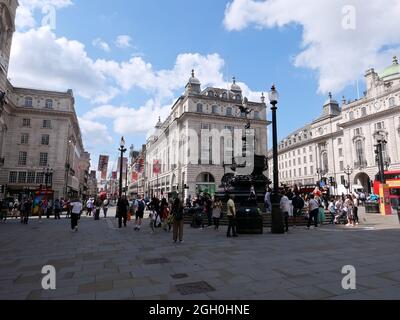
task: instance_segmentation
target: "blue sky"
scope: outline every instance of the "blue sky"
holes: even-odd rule
[[[364,89],[363,74],[370,67],[382,68],[390,64],[392,54],[399,53],[400,36],[385,36],[399,24],[397,20],[400,6],[393,0],[394,7],[392,16],[360,1],[339,1],[293,0],[260,1],[246,0],[206,0],[202,1],[162,0],[133,1],[119,0],[20,0],[21,5],[19,9],[10,70],[10,76],[14,84],[60,90],[73,89],[76,97],[76,106],[86,147],[92,155],[92,163],[96,166],[99,154],[109,154],[112,160],[116,157],[120,136],[124,133],[127,143],[139,147],[144,142],[148,129],[154,125],[159,114],[164,119],[170,105],[183,91],[192,68],[197,69],[197,75],[204,85],[226,85],[234,75],[250,98],[257,99],[262,91],[267,92],[274,81],[281,95],[279,110],[279,138],[283,138],[292,131],[317,117],[322,110],[322,106],[330,90],[339,102],[343,94],[349,99],[358,98],[355,83],[359,78],[361,93]],[[42,27],[41,19],[53,11],[43,10],[47,5],[56,10],[55,28]],[[344,17],[357,18],[355,28],[344,28],[341,24]],[[385,14],[385,22],[378,25],[369,18],[372,9],[379,22]],[[353,5],[356,15],[351,11],[342,11],[346,4]],[[123,34],[125,40],[124,45],[116,45],[117,38]],[[370,29],[376,32],[371,37]]]

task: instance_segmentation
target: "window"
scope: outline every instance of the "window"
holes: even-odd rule
[[[43,184],[44,180],[44,173],[42,172],[38,172],[36,175],[36,184]]]
[[[306,151],[306,148],[303,148],[303,152],[305,155]]]
[[[32,107],[33,105],[33,99],[30,97],[26,97],[25,100],[25,107]]]
[[[221,97],[223,97],[221,98],[226,100],[227,98],[227,93],[225,92],[223,92]]]
[[[341,145],[342,143],[342,138],[338,138],[337,142],[338,140],[338,145]]]
[[[302,174],[302,169],[300,168],[298,169],[299,175],[300,178]]]
[[[343,157],[343,149],[341,148],[338,149],[339,153],[339,157]]]
[[[307,164],[307,158],[305,155],[303,158],[303,163],[306,164]]]
[[[360,135],[362,134],[362,128],[357,128],[355,129],[354,130],[354,135],[357,135],[355,136]]]
[[[27,172],[19,172],[18,175],[18,183],[20,183],[21,184],[26,183]]]
[[[53,107],[53,100],[49,99],[47,99],[45,103],[45,108],[50,109],[54,108]]]
[[[197,112],[202,113],[203,111],[203,105],[201,104],[197,104]]]
[[[210,125],[208,124],[201,124],[201,129],[204,130],[210,130]]]
[[[289,161],[289,167],[291,167],[291,163],[292,163],[290,159]]]
[[[300,155],[300,149],[298,149],[297,152],[298,155]]]
[[[294,168],[293,172],[293,176],[296,177],[296,170]]]
[[[213,114],[217,114],[218,112],[218,106],[214,105],[212,107],[212,112]]]
[[[308,156],[310,157],[310,162],[313,162],[313,155]]]
[[[354,112],[352,111],[350,112],[349,113],[349,120],[353,120],[354,118]]]
[[[356,159],[358,164],[362,164],[363,163],[365,159],[364,146],[364,142],[361,140],[357,140],[355,143],[356,155]]]
[[[375,124],[375,130],[381,130],[385,128],[384,122],[382,121],[383,122],[379,122]]]
[[[364,107],[362,108],[361,109],[361,116],[366,116],[367,114],[366,108]]]
[[[310,166],[310,174],[313,175],[314,173],[314,167],[312,166]]]
[[[307,176],[307,167],[304,167],[304,176]]]
[[[245,112],[241,112],[240,115],[241,117],[245,118],[246,117],[246,113]]]
[[[51,129],[51,120],[43,120],[42,128]]]
[[[44,145],[49,145],[49,136],[48,134],[44,134],[43,136],[42,134],[41,140],[41,144]]]
[[[312,146],[309,147],[309,152],[312,152]]]
[[[340,171],[344,171],[344,162],[342,161],[340,161]]]
[[[345,177],[343,176],[339,177],[341,178],[341,185],[345,185],[346,184],[345,181]]]
[[[42,166],[47,166],[48,164],[48,153],[40,153],[39,165]]]
[[[21,136],[21,144],[28,144],[29,142],[29,134],[25,133],[22,133]]]
[[[18,173],[15,171],[11,171],[9,177],[9,182],[12,183],[16,183],[17,181],[17,177]]]
[[[230,126],[226,125],[225,128],[226,129],[232,132],[234,131],[234,127],[232,126]]]
[[[27,152],[23,151],[21,151],[19,152],[18,165],[23,166],[25,166],[27,163]]]
[[[35,172],[28,172],[27,181],[28,184],[34,184],[35,182]]]
[[[226,115],[228,116],[232,116],[232,108],[230,107],[228,107],[226,111]]]
[[[394,107],[395,105],[395,98],[393,97],[389,99],[389,107]]]
[[[293,166],[296,166],[296,159],[293,159]]]
[[[329,171],[328,159],[328,155],[326,151],[324,154],[323,152],[322,159],[323,169],[327,171]]]
[[[256,119],[260,119],[260,115],[259,111],[255,111],[254,114],[254,118]]]
[[[23,127],[30,127],[30,119],[24,118],[22,124]]]

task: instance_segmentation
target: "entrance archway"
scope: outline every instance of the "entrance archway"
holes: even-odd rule
[[[366,173],[362,172],[356,175],[354,179],[354,184],[357,185],[362,186],[363,190],[368,193],[370,193],[371,188],[371,184],[369,176]]]

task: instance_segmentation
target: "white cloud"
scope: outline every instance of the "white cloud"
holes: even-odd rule
[[[44,89],[65,91],[66,89],[71,88],[82,97],[90,99],[94,102],[105,103],[118,94],[119,90],[109,82],[106,76],[96,68],[95,62],[88,56],[82,43],[64,38],[57,38],[48,27],[42,27],[38,29],[32,29],[25,33],[15,32],[11,54],[10,67],[9,74],[15,86],[39,87]]]
[[[225,27],[229,30],[241,30],[251,25],[261,28],[271,28],[288,26],[292,24],[299,25],[303,28],[302,50],[296,57],[294,61],[295,66],[309,68],[318,72],[319,78],[319,92],[338,91],[362,76],[367,69],[374,67],[379,69],[390,65],[392,55],[400,52],[400,33],[396,32],[399,26],[400,4],[398,0],[373,1],[353,0],[272,0],[266,1],[244,0],[235,0],[227,4],[224,21]],[[355,7],[355,29],[343,28],[343,22],[349,16],[349,12],[343,12],[344,7],[349,5]],[[277,44],[276,50],[280,49]]]
[[[85,144],[85,147],[91,149],[99,149],[97,147],[109,144],[113,142],[113,140],[109,133],[107,126],[101,123],[84,118],[78,118],[81,130]]]
[[[93,40],[92,43],[93,46],[102,50],[106,52],[110,52],[111,51],[110,47],[107,42],[106,42],[100,38],[97,38]]]
[[[119,48],[127,48],[132,47],[132,38],[128,35],[119,35],[116,40],[116,46]]]
[[[43,14],[47,14],[49,12],[48,9],[51,8],[55,10],[67,7],[73,5],[72,0],[19,0],[20,7],[17,9],[16,22],[17,29],[20,30],[28,28],[32,28],[37,26],[37,22],[34,17],[35,12],[39,11]]]

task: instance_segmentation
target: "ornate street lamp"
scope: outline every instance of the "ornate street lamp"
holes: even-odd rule
[[[351,185],[350,182],[350,177],[353,172],[353,169],[348,165],[346,169],[345,168],[344,172],[347,176],[348,177],[347,184],[348,194],[350,194]]]
[[[119,198],[123,197],[122,196],[122,188],[123,180],[122,182],[123,168],[123,157],[124,153],[128,150],[125,147],[125,142],[124,137],[122,137],[120,143],[120,148],[118,149],[120,152],[120,171],[119,188]]]
[[[280,207],[279,182],[278,154],[278,149],[277,126],[277,106],[279,98],[279,94],[276,88],[273,84],[271,90],[269,93],[269,100],[271,105],[272,117],[273,143],[273,179],[274,181],[273,192],[271,196],[272,210],[272,224],[271,229],[272,233],[280,234],[284,234],[284,229],[283,216]]]
[[[383,151],[387,143],[387,142],[384,136],[383,135],[379,135],[377,138],[377,145],[375,145],[376,151],[375,149],[375,153],[377,156],[378,163],[379,167],[379,171],[380,181],[383,185],[384,184],[386,183],[385,174],[384,175],[385,169],[385,164],[383,155]]]
[[[51,189],[52,186],[52,183],[53,169],[48,167],[43,169],[43,173],[45,177],[45,187],[47,191],[49,184]]]

